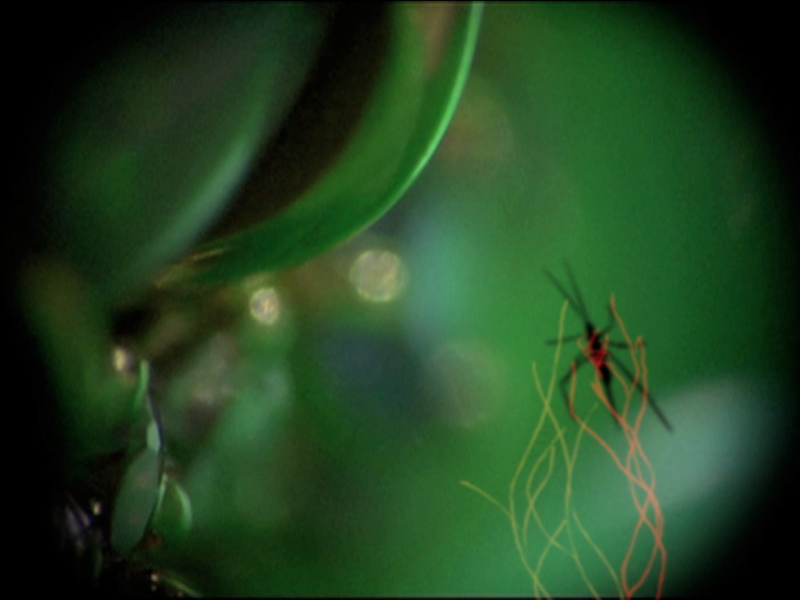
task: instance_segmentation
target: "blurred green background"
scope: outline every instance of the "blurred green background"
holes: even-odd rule
[[[612,291],[630,332],[646,339],[651,390],[675,430],[668,433],[654,415],[646,414],[640,438],[655,471],[668,557],[664,594],[689,594],[741,559],[738,551],[771,535],[760,511],[782,490],[796,409],[789,371],[795,248],[787,226],[789,194],[763,121],[734,71],[704,40],[668,11],[644,4],[490,4],[485,7],[471,70],[452,122],[430,163],[395,206],[363,232],[293,268],[258,272],[214,288],[183,282],[160,289],[147,327],[120,328],[114,318],[129,299],[117,290],[136,286],[184,248],[222,211],[203,195],[177,226],[135,210],[137,240],[116,247],[103,241],[123,234],[98,229],[97,237],[57,246],[87,268],[54,290],[83,289],[89,307],[40,319],[67,322],[127,345],[152,364],[152,399],[159,408],[170,474],[190,503],[191,526],[153,548],[139,548],[136,558],[210,595],[528,595],[532,586],[517,556],[507,518],[487,501],[458,483],[467,479],[502,501],[541,408],[531,373],[532,361],[548,377],[562,298],[542,274],[543,267],[562,275],[564,260],[571,264],[595,324],[605,325]],[[586,439],[573,474],[573,501],[584,526],[612,564],[621,565],[636,519],[627,483],[598,445]],[[270,114],[245,116],[247,140],[208,133],[214,152],[202,158],[223,174],[214,179],[191,155],[155,157],[166,182],[175,169],[212,196],[244,175],[223,175],[226,167],[245,174],[267,120],[284,118],[310,61],[294,53],[293,78]],[[574,565],[554,555],[541,574],[553,595],[589,594]],[[277,40],[289,55],[292,42],[317,49],[328,16],[320,11]],[[601,596],[618,594],[613,582],[599,565],[586,565]],[[591,423],[610,440],[621,434],[599,409]],[[554,410],[568,432],[576,428],[557,393]],[[121,156],[117,171],[126,187],[134,158]],[[562,498],[542,496],[542,511],[557,513]],[[557,371],[560,378],[577,349],[567,344]],[[76,200],[60,222],[85,219]],[[566,333],[581,333],[581,320],[569,313]],[[54,346],[89,353],[66,336]],[[657,586],[652,575],[639,593],[652,596]],[[87,177],[85,193],[107,193]],[[92,146],[92,138],[66,135],[65,140]],[[32,298],[42,298],[47,286],[32,283]],[[116,262],[130,264],[130,275],[113,269]],[[589,368],[578,380],[588,392]],[[598,401],[579,391],[578,402]]]

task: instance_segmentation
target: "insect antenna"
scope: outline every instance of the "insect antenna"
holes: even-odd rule
[[[545,275],[553,284],[562,295],[563,297],[567,299],[570,305],[586,323],[588,321],[586,313],[582,303],[579,304],[573,297],[561,284],[549,270],[543,269]]]
[[[584,320],[585,323],[591,325],[592,321],[589,317],[589,314],[582,296],[578,285],[571,268],[569,262],[565,261],[564,265],[569,279],[569,281],[575,294],[576,304],[576,309]]]
[[[543,269],[544,274],[553,284],[583,321],[585,328],[594,330],[595,328],[590,319],[581,293],[568,262],[565,260],[565,265],[568,276],[574,295],[563,286],[549,270]],[[586,336],[586,332],[578,334],[564,337],[559,340],[547,340],[546,343],[550,345],[561,342],[574,341]],[[598,334],[604,334],[609,328],[602,331]]]

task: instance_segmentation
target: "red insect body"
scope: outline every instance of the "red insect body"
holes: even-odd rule
[[[589,352],[588,357],[595,369],[597,375],[600,379],[605,381],[608,370],[608,362],[609,352],[607,346],[602,344],[599,332],[592,328],[589,333],[588,344]]]

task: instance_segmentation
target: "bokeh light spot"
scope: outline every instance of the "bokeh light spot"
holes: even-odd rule
[[[276,323],[280,317],[281,309],[279,296],[274,288],[270,287],[263,287],[255,290],[250,296],[249,307],[251,316],[258,322],[265,325],[272,325]]]
[[[395,299],[402,291],[406,282],[406,270],[402,260],[396,253],[389,250],[379,249],[371,249],[360,254],[354,262],[350,270],[350,281],[359,295],[366,300],[373,302],[389,302]]]
[[[138,362],[133,352],[125,348],[117,346],[112,350],[112,363],[115,370],[126,377],[135,378],[137,371]]]

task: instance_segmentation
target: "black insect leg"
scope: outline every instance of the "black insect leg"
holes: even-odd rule
[[[606,397],[613,412],[612,415],[615,423],[619,426],[619,422],[616,417],[614,417],[613,413],[619,414],[613,398],[611,383],[611,373],[607,365],[603,364],[600,368],[600,374]]]
[[[647,399],[650,406],[668,431],[672,432],[673,430],[671,425],[656,403],[652,395],[648,391]],[[609,358],[613,359],[616,366],[627,377],[629,381],[633,382],[634,378],[629,369],[617,359],[609,354]],[[644,390],[641,385],[641,381],[637,379],[635,387],[638,388],[644,395]]]
[[[547,340],[546,339],[545,344],[550,345],[555,345],[566,342],[575,341],[586,337],[586,333],[582,333],[574,335],[562,337],[564,338]]]

